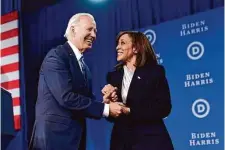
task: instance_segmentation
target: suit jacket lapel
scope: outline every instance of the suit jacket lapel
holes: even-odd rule
[[[119,68],[119,70],[115,72],[115,80],[116,78],[115,82],[116,81],[115,85],[112,86],[116,86],[118,88],[118,92],[117,93],[119,101],[122,102],[121,92],[122,84],[123,76],[124,72],[122,67],[120,70]]]
[[[140,68],[137,68],[135,71],[131,81],[130,86],[128,90],[127,99],[126,103],[129,104],[129,99],[133,98],[132,97],[132,95],[133,91],[132,93],[134,86],[135,88],[135,86],[138,79],[139,81],[138,76],[140,73]],[[116,75],[116,80],[117,82],[116,85],[117,83],[116,87],[117,85],[118,89],[119,100],[120,98],[122,102],[122,98],[121,93],[123,78],[124,72],[123,66],[121,69],[120,68]]]
[[[143,75],[142,76],[143,71],[141,71],[145,68],[141,67],[140,68],[136,68],[136,69],[132,78],[129,89],[128,88],[127,101],[128,106],[129,104],[130,99],[132,99],[134,93],[137,93],[135,92],[133,91],[136,90],[142,87],[136,87],[138,84],[139,80],[141,80]]]
[[[67,51],[69,54],[70,69],[73,77],[73,82],[74,80],[76,84],[80,85],[84,85],[85,82],[84,77],[82,73],[76,57],[72,49],[67,42],[63,45],[64,47]]]

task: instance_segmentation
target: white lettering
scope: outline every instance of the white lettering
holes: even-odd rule
[[[190,22],[192,23],[182,24],[181,27],[180,36],[186,36],[191,34],[195,34],[208,31],[209,28],[208,27],[206,24],[205,20],[200,20],[202,21]]]

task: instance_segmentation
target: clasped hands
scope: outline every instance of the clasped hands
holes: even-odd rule
[[[122,102],[118,102],[117,89],[118,91],[117,87],[114,87],[110,84],[106,84],[108,85],[105,85],[101,92],[102,92],[103,96],[103,103],[109,104],[109,115],[115,118],[121,116],[119,115],[124,114],[128,115],[130,112],[130,108],[125,106]]]

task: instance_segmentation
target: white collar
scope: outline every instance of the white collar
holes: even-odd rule
[[[80,59],[83,55],[74,44],[73,44],[69,41],[67,41],[70,46],[72,49],[78,61],[79,59],[80,61]]]

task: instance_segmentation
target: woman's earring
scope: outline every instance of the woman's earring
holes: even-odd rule
[[[133,51],[136,55],[138,52],[135,48]]]

